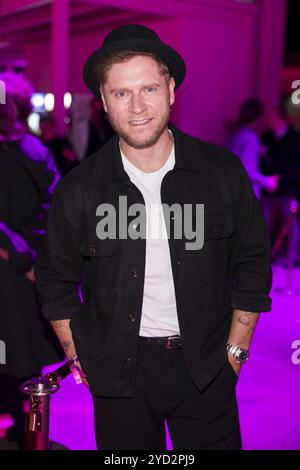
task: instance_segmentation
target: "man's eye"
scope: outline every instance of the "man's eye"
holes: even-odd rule
[[[116,96],[120,98],[123,98],[127,96],[126,92],[124,91],[120,91],[116,93]]]
[[[151,94],[155,92],[156,90],[156,88],[154,87],[147,87],[146,90],[146,92]]]

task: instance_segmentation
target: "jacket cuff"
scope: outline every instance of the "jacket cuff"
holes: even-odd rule
[[[82,304],[79,299],[75,298],[73,302],[64,302],[63,306],[60,302],[59,304],[54,302],[50,304],[42,304],[42,313],[45,319],[49,321],[62,320],[68,320],[72,319],[73,315],[79,312],[82,306]]]
[[[266,294],[261,294],[250,292],[243,292],[239,291],[239,292],[232,290],[231,293],[231,303],[232,309],[237,309],[245,311],[255,312],[258,313],[263,312],[267,312],[272,310],[271,305],[273,300]]]

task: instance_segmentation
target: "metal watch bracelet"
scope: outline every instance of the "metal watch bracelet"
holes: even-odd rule
[[[242,364],[246,362],[249,358],[249,352],[247,349],[241,348],[240,347],[236,345],[232,345],[231,343],[227,343],[227,344],[226,348],[228,352],[234,356],[237,361],[238,362]]]

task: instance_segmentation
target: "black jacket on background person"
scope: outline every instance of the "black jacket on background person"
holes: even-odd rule
[[[49,320],[71,319],[70,324],[78,357],[90,383],[91,391],[95,395],[128,397],[133,395],[139,330],[143,297],[146,239],[112,239],[100,240],[96,234],[96,226],[100,219],[96,214],[97,207],[103,203],[113,204],[118,214],[119,195],[127,196],[127,206],[136,203],[144,203],[141,193],[128,177],[121,160],[118,137],[115,135],[94,155],[65,177],[57,186],[49,213],[48,225],[41,255],[36,267],[37,285],[42,303],[44,316]],[[169,244],[179,323],[185,361],[192,377],[199,390],[203,390],[216,376],[228,361],[226,347],[232,321],[232,308],[253,312],[269,311],[272,307],[269,293],[271,286],[271,250],[267,226],[245,170],[238,158],[223,148],[199,140],[183,133],[170,124],[175,144],[175,167],[164,176],[161,188],[162,203],[204,204],[204,244],[201,250],[185,250],[186,238],[176,239],[170,235]],[[80,283],[82,283],[83,303],[78,295]]]
[[[276,140],[271,133],[265,134],[264,141],[269,148],[267,157],[265,160],[265,171],[269,174],[278,174],[280,178],[277,190],[268,197],[276,196],[294,198],[298,198],[300,201],[300,132],[290,126],[282,137]]]
[[[35,263],[38,253],[41,241],[44,235],[47,212],[49,207],[53,189],[59,178],[58,171],[54,164],[52,156],[49,151],[36,137],[26,133],[20,140],[12,142],[0,142],[0,247],[8,252],[9,260],[0,259],[0,340],[6,344],[6,357],[5,364],[0,364],[0,380],[2,374],[14,377],[27,377],[40,373],[42,367],[63,359],[62,350],[52,329],[41,314],[34,282],[30,281],[25,275]],[[0,390],[0,406],[2,396]]]

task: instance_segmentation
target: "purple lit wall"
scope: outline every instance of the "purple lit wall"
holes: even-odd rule
[[[245,3],[232,0],[185,0],[158,0],[139,2],[128,0],[71,1],[69,5],[70,20],[67,25],[64,16],[68,2],[55,0],[52,5],[48,4],[13,15],[7,15],[1,20],[0,33],[6,41],[12,38],[22,46],[27,63],[27,74],[37,91],[45,92],[54,91],[59,98],[65,90],[74,93],[88,93],[82,81],[82,66],[89,53],[101,45],[103,38],[112,27],[131,22],[144,24],[154,28],[160,36],[182,54],[187,63],[187,78],[177,94],[173,120],[184,130],[192,134],[214,142],[223,143],[226,133],[226,124],[235,118],[240,103],[244,98],[254,94],[260,96],[267,106],[275,105],[279,97],[281,66],[285,19],[285,0],[274,0],[266,0],[250,3]],[[13,2],[1,2],[12,10],[14,5],[34,4],[38,2]],[[66,31],[66,37],[62,44],[57,31]],[[58,120],[62,121],[62,110],[56,109]],[[52,17],[52,27],[49,22]]]
[[[223,143],[226,136],[226,125],[235,119],[240,102],[250,95],[259,96],[268,107],[277,104],[280,92],[281,68],[285,19],[286,0],[262,0],[251,3],[229,0],[108,0],[73,1],[37,2],[27,0],[8,0],[0,2],[0,57],[18,55],[27,61],[26,72],[37,92],[54,92],[61,97],[66,90],[76,94],[88,94],[82,79],[82,65],[90,53],[99,46],[110,29],[126,23],[141,23],[153,28],[163,40],[179,51],[185,59],[187,67],[186,80],[177,92],[173,118],[175,123],[184,131],[213,142]],[[296,361],[292,361],[293,343],[300,340],[300,296],[277,292],[275,288],[285,286],[287,272],[278,266],[274,268],[273,312],[262,314],[255,333],[251,351],[251,359],[243,368],[237,387],[244,449],[300,449],[300,352]],[[91,398],[87,389],[82,386],[76,386],[71,376],[62,383],[61,390],[52,399],[50,438],[71,449],[95,449]],[[59,37],[54,30],[59,26],[69,33],[64,38],[64,47],[60,47]],[[294,270],[293,286],[300,291],[300,268]],[[70,20],[67,25],[59,11],[62,4],[68,9]],[[296,72],[283,76],[286,90]],[[63,111],[61,107],[54,112],[63,127]],[[170,450],[173,446],[168,438],[167,446]]]

